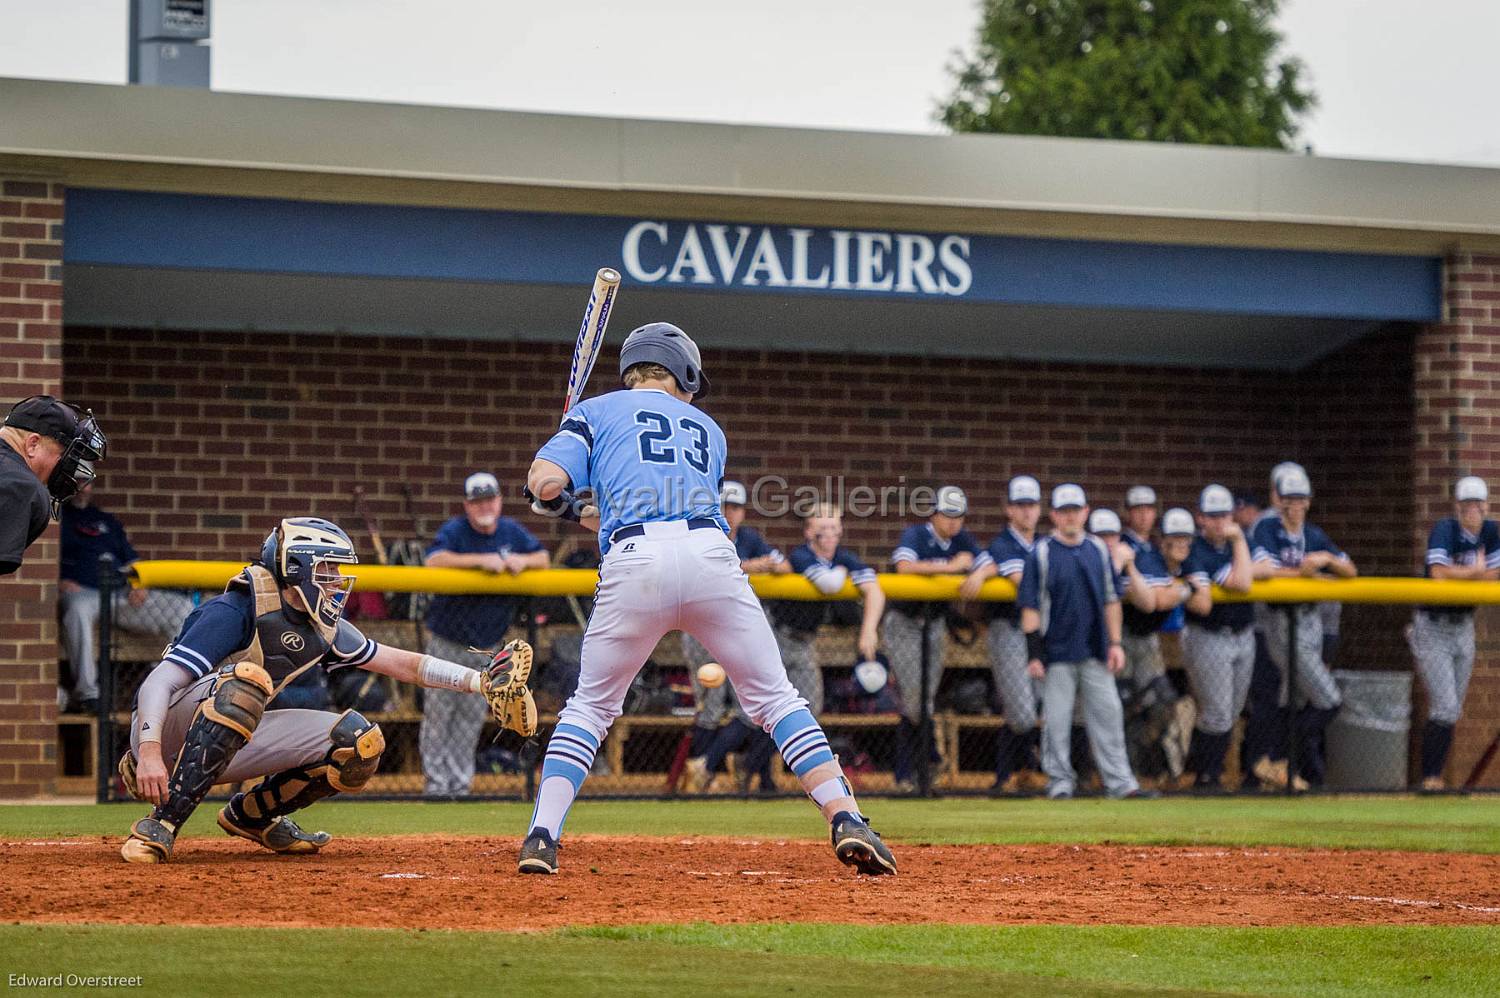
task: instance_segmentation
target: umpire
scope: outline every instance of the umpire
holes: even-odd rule
[[[1443,773],[1457,722],[1461,714],[1475,658],[1474,607],[1426,606],[1416,608],[1408,639],[1428,698],[1428,712],[1422,740],[1422,790],[1431,792],[1444,789]],[[1500,580],[1500,525],[1488,518],[1488,487],[1483,479],[1470,476],[1459,480],[1455,489],[1455,516],[1438,521],[1429,535],[1425,560],[1425,575],[1435,579]]]
[[[0,429],[0,575],[12,574],[22,566],[24,552],[59,513],[60,505],[94,478],[93,462],[104,458],[107,442],[90,412],[44,394],[23,399],[12,407]]]
[[[1044,679],[1043,767],[1048,778],[1048,798],[1072,798],[1077,778],[1070,760],[1071,726],[1075,704],[1081,692],[1084,718],[1093,755],[1106,791],[1111,798],[1143,796],[1128,763],[1124,739],[1122,706],[1114,679],[1126,665],[1121,640],[1122,618],[1117,577],[1104,542],[1084,532],[1088,512],[1084,490],[1076,484],[1061,484],[1052,491],[1052,534],[1038,540],[1026,559],[1018,600],[1028,652],[1028,671],[1033,678]]]

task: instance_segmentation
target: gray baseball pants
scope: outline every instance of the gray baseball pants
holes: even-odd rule
[[[1427,720],[1451,726],[1456,725],[1460,717],[1472,672],[1475,655],[1475,635],[1473,615],[1446,618],[1418,610],[1414,615],[1409,640],[1419,674],[1427,692],[1428,700]]]
[[[1209,628],[1188,623],[1182,633],[1183,658],[1198,709],[1196,729],[1208,734],[1224,734],[1231,731],[1235,720],[1244,708],[1248,696],[1255,659],[1254,629],[1248,626],[1236,631]]]
[[[1071,763],[1071,729],[1076,699],[1081,699],[1084,721],[1093,758],[1107,794],[1112,797],[1123,797],[1139,788],[1128,761],[1123,728],[1123,710],[1115,682],[1104,663],[1095,658],[1078,662],[1057,662],[1047,665],[1044,691],[1042,748],[1043,768],[1048,780],[1047,795],[1051,797],[1070,795],[1076,791],[1076,773]]]

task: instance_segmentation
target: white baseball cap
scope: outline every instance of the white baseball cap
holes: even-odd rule
[[[1299,466],[1292,466],[1280,474],[1276,480],[1276,492],[1283,498],[1303,498],[1312,496],[1312,487],[1307,473]]]
[[[1056,486],[1053,490],[1051,498],[1051,508],[1060,509],[1071,507],[1081,507],[1087,505],[1085,493],[1081,486],[1069,483]]]
[[[1297,462],[1285,461],[1278,464],[1271,470],[1270,477],[1270,483],[1271,487],[1279,492],[1277,488],[1278,483],[1282,475],[1290,471],[1297,471],[1306,474],[1305,468]]]
[[[500,492],[498,480],[493,474],[486,472],[475,472],[466,479],[464,487],[464,493],[466,500],[474,500],[498,496]]]
[[[1008,502],[1013,503],[1041,503],[1041,487],[1037,479],[1029,475],[1018,475],[1011,479],[1008,486]]]
[[[1199,508],[1202,513],[1210,515],[1232,513],[1235,506],[1234,496],[1226,487],[1216,484],[1210,484],[1203,489],[1200,496]]]
[[[860,687],[868,694],[876,694],[887,685],[888,677],[888,672],[886,668],[881,662],[873,660],[866,660],[857,664],[854,668],[853,674]]]
[[[956,486],[944,486],[938,490],[936,498],[936,512],[953,517],[961,517],[965,515],[967,510],[967,498],[962,489]]]
[[[748,501],[748,495],[745,485],[737,481],[725,480],[722,485],[720,500],[722,504],[746,505]]]
[[[1095,509],[1090,515],[1088,522],[1088,529],[1092,534],[1121,533],[1121,521],[1117,513],[1107,508]]]
[[[1191,513],[1184,508],[1174,507],[1166,511],[1162,520],[1162,532],[1164,536],[1191,536],[1195,534],[1195,522]]]
[[[1127,490],[1125,508],[1131,508],[1141,506],[1156,506],[1158,499],[1155,491],[1151,486],[1137,485]]]
[[[1486,482],[1477,476],[1467,476],[1458,481],[1455,490],[1456,501],[1476,500],[1487,501],[1488,497],[1488,490]]]

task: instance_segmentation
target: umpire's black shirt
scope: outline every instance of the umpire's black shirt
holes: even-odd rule
[[[46,529],[50,518],[50,496],[44,484],[36,477],[20,454],[4,441],[0,441],[0,575],[12,574],[21,566],[25,549]]]

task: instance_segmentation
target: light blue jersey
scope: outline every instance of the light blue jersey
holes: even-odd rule
[[[718,504],[728,447],[722,430],[705,413],[657,388],[616,391],[579,402],[564,416],[558,432],[539,450],[537,457],[556,463],[568,473],[574,493],[591,489],[600,512],[600,549],[607,554],[611,535],[622,526],[709,517],[729,531]]]

